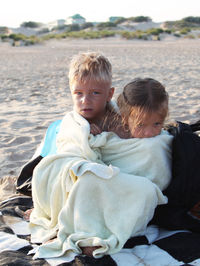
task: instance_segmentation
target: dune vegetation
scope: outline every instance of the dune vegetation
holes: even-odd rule
[[[10,33],[8,27],[0,27],[0,37],[1,41],[6,42],[10,42],[14,46],[19,46],[24,45],[24,46],[36,44],[52,39],[66,39],[68,38],[95,39],[105,38],[117,36],[129,40],[137,39],[140,40],[162,40],[162,36],[167,34],[173,36],[177,38],[181,37],[191,39],[200,38],[200,17],[187,17],[177,21],[168,21],[164,22],[158,27],[153,28],[149,28],[145,30],[140,29],[136,28],[145,23],[151,23],[152,21],[150,17],[142,16],[137,17],[132,17],[128,18],[120,17],[110,17],[111,21],[98,23],[87,22],[81,25],[77,24],[65,25],[60,25],[49,30],[48,28],[41,27],[41,23],[29,21],[30,22],[23,22],[21,25],[22,28],[33,29],[38,29],[34,35],[28,36],[24,34],[20,33]]]

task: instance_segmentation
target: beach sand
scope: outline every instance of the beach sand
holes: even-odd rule
[[[49,124],[57,119],[61,119],[66,111],[72,110],[72,103],[69,89],[67,76],[69,63],[73,55],[83,51],[99,51],[105,54],[110,60],[113,66],[113,85],[116,89],[115,96],[119,93],[125,84],[136,77],[149,77],[154,78],[161,82],[165,85],[170,97],[170,118],[185,122],[194,122],[200,119],[200,63],[199,59],[200,51],[200,40],[156,41],[128,41],[115,38],[110,39],[92,40],[71,40],[49,41],[44,44],[26,47],[12,47],[7,43],[0,43],[0,150],[0,178],[8,176],[14,177],[18,175],[22,166],[32,157],[36,148],[41,141]]]

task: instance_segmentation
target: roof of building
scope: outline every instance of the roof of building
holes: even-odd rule
[[[86,19],[79,14],[74,14],[76,15],[71,16],[71,18],[76,19]]]

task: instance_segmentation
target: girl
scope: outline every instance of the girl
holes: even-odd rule
[[[148,138],[156,136],[160,134],[166,117],[168,113],[168,94],[162,84],[154,79],[148,78],[140,79],[142,78],[137,78],[132,81],[125,86],[123,91],[118,97],[117,102],[122,118],[122,122],[124,126],[124,130],[130,132],[130,136],[136,138]]]

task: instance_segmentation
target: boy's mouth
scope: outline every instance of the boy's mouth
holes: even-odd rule
[[[90,112],[94,109],[90,108],[85,108],[80,111],[84,112]]]

